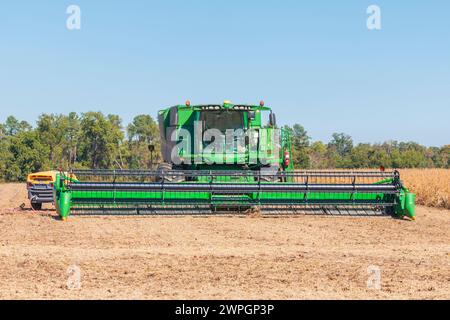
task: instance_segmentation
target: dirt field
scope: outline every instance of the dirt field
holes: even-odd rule
[[[25,186],[20,184],[0,185],[0,298],[20,299],[24,298],[101,299],[121,298],[128,299],[203,299],[207,298],[242,299],[345,299],[349,298],[364,299],[450,299],[450,211],[419,207],[416,222],[383,217],[360,217],[301,216],[290,218],[221,217],[198,218],[192,217],[72,217],[66,222],[57,220],[53,211],[36,212],[16,209],[22,202],[26,202]],[[366,287],[368,279],[376,273],[376,267],[381,271],[381,290]],[[80,289],[76,283],[78,269],[80,273]]]

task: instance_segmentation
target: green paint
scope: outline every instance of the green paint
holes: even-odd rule
[[[172,148],[181,143],[182,139],[182,133],[186,131],[194,138],[194,133],[195,122],[204,119],[205,114],[220,112],[226,120],[237,113],[242,122],[242,128],[244,131],[252,129],[261,137],[265,135],[270,138],[275,128],[262,122],[262,113],[271,112],[271,108],[255,105],[237,105],[227,102],[221,105],[196,105],[190,106],[182,105],[178,105],[159,111],[158,118],[161,136],[161,140]],[[195,153],[194,139],[192,140],[188,150],[179,149],[178,154],[183,158],[184,162],[181,169],[198,169],[198,166],[209,163],[241,163],[241,169],[243,165],[251,165],[254,170],[259,168],[265,164],[258,160],[264,157],[268,163],[276,166],[283,167],[284,153],[287,150],[291,155],[288,133],[281,129],[281,133],[284,138],[277,154],[275,154],[275,147],[270,139],[266,141],[259,140],[257,150],[236,150],[231,154],[227,154],[225,160],[223,155],[214,155],[207,156]],[[163,158],[164,162],[171,163],[172,160],[170,154],[163,151]],[[173,131],[175,133],[176,141],[169,141]],[[258,159],[257,163],[252,163],[249,159]],[[293,169],[290,165],[286,170],[292,170]],[[201,163],[198,163],[198,159],[202,159]],[[201,130],[205,131],[206,127]]]
[[[404,214],[409,217],[413,219],[415,219],[415,194],[408,192],[407,194],[406,192],[405,203],[405,209]]]
[[[72,194],[70,190],[66,190],[65,185],[65,179],[67,179],[71,182],[77,182],[77,180],[71,179],[60,174],[56,174],[56,180],[54,186],[54,194],[55,204],[57,212],[62,219],[66,219],[69,216],[72,203]]]
[[[167,191],[125,191],[121,190],[101,191],[84,190],[80,191],[73,191],[65,188],[64,184],[58,183],[55,188],[57,203],[57,211],[62,218],[66,218],[70,212],[71,208],[78,209],[97,207],[115,208],[123,206],[156,205],[163,204],[167,206],[179,204],[184,205],[217,205],[230,206],[239,205],[246,206],[276,204],[301,205],[353,205],[357,206],[366,205],[375,205],[395,204],[394,211],[396,215],[414,218],[414,195],[401,189],[398,194],[369,193],[339,192],[257,192],[235,195],[213,194],[209,192]],[[214,183],[229,183],[233,178],[237,178],[241,181],[234,183],[243,185],[251,183],[257,185],[255,182],[244,181],[248,178],[226,176],[214,178]],[[211,182],[204,180],[196,183],[206,183]],[[73,185],[78,182],[69,182]],[[263,183],[267,184],[279,184],[277,183]]]

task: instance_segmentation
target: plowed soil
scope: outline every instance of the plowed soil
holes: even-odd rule
[[[68,221],[60,221],[49,205],[40,212],[29,210],[24,184],[0,184],[0,299],[11,299],[240,299],[450,299],[450,211],[418,207],[416,222],[386,217],[361,217],[309,216],[266,218],[256,216],[226,217],[70,217]],[[27,204],[22,210],[18,207],[23,203]]]

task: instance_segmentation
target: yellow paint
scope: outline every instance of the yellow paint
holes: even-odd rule
[[[27,183],[35,184],[39,183],[40,184],[47,184],[54,183],[55,179],[56,179],[56,175],[58,171],[44,171],[46,172],[42,172],[32,173],[27,176]]]
[[[56,175],[59,171],[54,170],[52,171],[46,171],[42,172],[32,173],[27,176],[27,183],[30,184],[49,184],[54,183],[56,179]],[[71,178],[76,179],[75,175],[70,175],[66,172],[64,172],[64,174],[70,176]]]

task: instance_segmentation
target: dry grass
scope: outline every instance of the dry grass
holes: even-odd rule
[[[425,205],[431,207],[443,208],[450,209],[450,169],[400,169],[400,175],[402,180],[406,187],[412,192],[416,194],[416,204]]]

